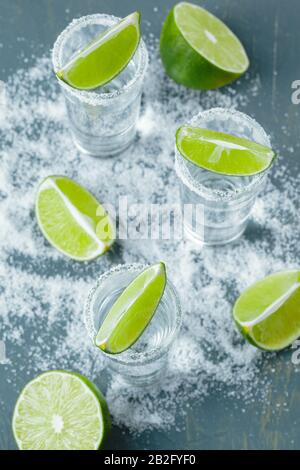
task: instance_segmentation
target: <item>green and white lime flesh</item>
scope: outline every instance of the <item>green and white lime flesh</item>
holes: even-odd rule
[[[209,12],[197,5],[185,2],[180,2],[173,7],[166,18],[161,32],[160,45],[161,58],[168,75],[178,83],[190,88],[207,90],[221,87],[240,77],[248,69],[249,61],[244,48],[239,40],[229,28],[221,21]]]
[[[107,353],[112,354],[120,353],[131,347],[141,335],[151,320],[156,311],[164,292],[166,281],[166,272],[164,263],[161,262],[151,266],[140,273],[127,287],[118,298],[106,316],[100,328],[95,340],[95,345]]]
[[[36,214],[39,226],[46,239],[57,249],[64,254],[75,260],[84,261],[91,260],[105,253],[111,246],[115,238],[114,226],[108,214],[95,197],[84,188],[74,181],[69,178],[62,176],[50,176],[43,180],[38,189],[36,200]]]
[[[269,351],[274,351],[283,349],[292,344],[300,335],[300,270],[277,272],[257,282],[244,291],[235,304],[233,312],[234,319],[238,327],[247,340],[259,348]]]
[[[38,376],[26,385],[18,399],[14,411],[12,425],[15,438],[20,450],[96,450],[100,448],[110,428],[110,418],[108,408],[103,396],[93,383],[79,374],[58,370],[44,373]]]
[[[275,153],[269,148],[252,141],[216,131],[184,125],[177,130],[176,137],[176,145],[178,150],[183,157],[192,163],[202,168],[216,173],[235,176],[249,176],[261,173],[270,167],[275,157]]]
[[[97,88],[104,85],[112,80],[125,68],[133,57],[136,51],[140,41],[140,12],[135,12],[122,20],[117,24],[108,29],[83,49],[77,52],[63,68],[57,72],[58,78],[64,81],[74,88],[85,90],[89,90]]]

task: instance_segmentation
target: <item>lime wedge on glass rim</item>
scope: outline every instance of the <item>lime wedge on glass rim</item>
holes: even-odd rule
[[[73,259],[80,261],[86,261],[91,260],[101,255],[107,251],[113,243],[115,238],[115,231],[113,223],[108,214],[94,196],[76,182],[64,176],[48,176],[39,186],[36,198],[36,214],[39,226],[43,234],[50,244],[64,254]]]
[[[213,89],[226,85],[239,77],[247,70],[249,63],[247,55],[240,41],[226,25],[212,14],[200,6],[185,2],[180,2],[171,9],[166,19],[162,29],[160,41],[160,49],[161,57],[167,73],[176,82],[191,88],[200,89]]]
[[[147,268],[138,275],[125,289],[117,299],[109,311],[102,324],[95,339],[95,345],[105,352],[111,354],[117,354],[122,352],[129,348],[136,342],[152,319],[163,295],[166,283],[166,271],[164,263],[160,262]]]
[[[14,411],[12,425],[15,439],[20,450],[96,450],[100,448],[110,428],[110,417],[106,402],[100,390],[85,377],[79,374],[58,370],[54,370],[39,375],[25,386],[18,399]]]
[[[128,64],[136,51],[140,41],[140,12],[134,12],[115,25],[105,31],[92,42],[84,48],[77,52],[63,68],[56,73],[57,77],[76,89],[89,90],[102,86],[109,82],[118,75]]]
[[[292,344],[300,335],[300,271],[296,270],[284,271],[270,275],[254,284],[244,291],[235,304],[233,311],[233,317],[238,327],[241,332],[249,342],[259,348],[269,351],[273,351],[280,350]]]
[[[176,145],[179,152],[185,159],[198,166],[204,169],[221,174],[236,176],[251,176],[262,172],[269,168],[272,162],[275,157],[275,153],[269,148],[250,140],[219,132],[213,130],[184,125],[177,130],[176,135]]]

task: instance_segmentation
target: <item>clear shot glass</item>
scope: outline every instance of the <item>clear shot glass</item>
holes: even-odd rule
[[[177,335],[181,325],[181,308],[179,298],[173,285],[168,281],[160,303],[150,323],[141,336],[133,346],[122,353],[113,355],[107,354],[98,348],[99,354],[105,357],[107,367],[110,371],[120,382],[134,387],[150,385],[160,380],[167,367],[169,351]],[[117,298],[128,285],[146,266],[139,264],[128,264],[117,266],[100,276],[88,296],[85,308],[85,322],[88,334],[94,345],[96,336],[100,326],[111,307]]]
[[[185,159],[175,147],[175,167],[180,183],[181,202],[184,214],[189,213],[188,217],[184,216],[184,229],[187,236],[196,242],[209,245],[226,244],[240,237],[244,232],[257,196],[264,186],[269,169],[257,175],[244,177],[222,175],[202,169]],[[192,118],[189,124],[196,126],[226,133],[257,142],[267,147],[271,146],[269,137],[264,130],[255,120],[243,113],[234,110],[219,108],[214,108],[207,111],[201,112]],[[189,212],[185,209],[188,207],[192,208]]]
[[[148,63],[148,52],[142,39],[134,56],[128,65],[117,77],[107,84],[92,91],[88,90],[77,90],[62,81],[58,80],[65,98],[66,106],[74,142],[80,151],[94,156],[103,157],[113,156],[122,152],[132,143],[136,132],[136,123],[139,115],[142,87]],[[73,20],[65,30],[60,34],[55,43],[52,55],[53,67],[55,72],[59,71],[77,51],[84,47],[96,37],[108,28],[117,23],[120,19],[111,15],[101,14],[95,14]]]

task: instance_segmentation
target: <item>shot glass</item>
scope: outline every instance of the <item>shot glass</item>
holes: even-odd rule
[[[187,236],[196,242],[209,245],[226,244],[240,237],[244,232],[257,196],[265,185],[268,170],[254,176],[227,176],[202,169],[185,159],[175,147],[175,169],[180,182],[181,205],[185,214],[187,206],[193,209],[189,211],[189,217],[184,217],[184,229]],[[230,109],[214,108],[207,111],[201,112],[192,118],[189,124],[196,126],[226,133],[257,142],[270,148],[270,139],[264,130],[254,119],[243,113]]]
[[[104,157],[116,155],[126,149],[133,141],[136,131],[136,124],[139,114],[142,89],[145,73],[148,63],[148,52],[142,39],[135,54],[127,66],[117,77],[107,84],[94,90],[79,90],[72,87],[61,80],[58,80],[65,99],[70,126],[74,142],[80,151],[95,156]],[[96,37],[108,28],[117,23],[120,19],[111,15],[101,14],[95,14],[73,20],[65,30],[60,34],[55,43],[52,55],[53,67],[55,72],[59,71],[77,51],[84,47]]]
[[[178,296],[173,285],[168,280],[165,291],[158,307],[151,321],[135,344],[130,348],[122,353],[113,355],[108,354],[97,348],[99,352],[105,359],[107,367],[114,376],[122,383],[132,386],[146,386],[159,381],[167,366],[169,351],[179,331],[181,323],[181,308]],[[109,310],[117,298],[128,285],[146,266],[139,264],[127,264],[117,266],[100,276],[88,296],[85,308],[85,322],[88,334],[94,344],[98,330]]]

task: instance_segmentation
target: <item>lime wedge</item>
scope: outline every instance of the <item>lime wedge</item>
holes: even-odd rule
[[[177,82],[188,87],[198,89],[213,89],[226,85],[242,75],[248,69],[249,61],[245,51],[239,40],[225,24],[205,9],[191,3],[181,2],[174,6],[169,13],[162,28],[160,43],[161,58],[166,70],[167,74]]]
[[[141,335],[151,320],[156,310],[163,295],[166,283],[166,273],[164,263],[159,263],[151,266],[140,273],[126,288],[115,302],[105,318],[100,328],[94,344],[107,353],[114,354],[121,353],[133,345]]]
[[[114,227],[108,214],[95,198],[89,192],[74,181],[64,176],[48,176],[39,186],[36,198],[36,214],[39,226],[46,239],[58,250],[71,258],[81,261],[91,260],[107,251],[113,242],[115,237]]]
[[[134,55],[139,44],[140,38],[140,12],[134,12],[112,27],[108,29],[83,49],[77,52],[71,59],[57,74],[58,78],[64,81],[74,88],[87,90],[99,87],[109,82],[118,75],[128,64]]]
[[[176,137],[176,142],[177,148],[183,157],[192,163],[200,167],[210,171],[222,174],[236,176],[248,176],[257,174],[266,170],[271,164],[276,154],[269,148],[252,141],[216,131],[184,125],[177,130]]]
[[[288,346],[300,336],[300,271],[293,270],[280,272],[273,274],[254,284],[244,291],[237,301],[234,307],[233,314],[234,319],[238,327],[244,336],[254,345],[264,350],[273,351],[282,349]]]
[[[38,376],[26,385],[18,399],[14,411],[12,425],[15,438],[20,450],[95,450],[100,447],[110,428],[110,421],[109,412],[104,398],[100,391],[86,378],[78,374],[62,371],[49,371]]]

